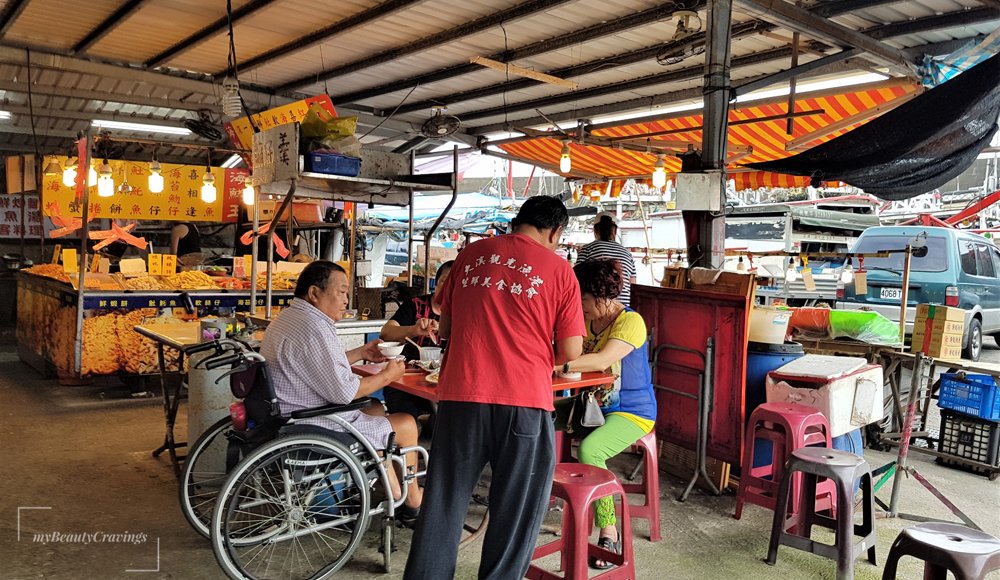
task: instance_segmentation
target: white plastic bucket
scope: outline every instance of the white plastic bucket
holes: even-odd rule
[[[787,328],[791,315],[791,311],[772,307],[755,307],[751,310],[749,324],[749,341],[773,344],[784,344]]]

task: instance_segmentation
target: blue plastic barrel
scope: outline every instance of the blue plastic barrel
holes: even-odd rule
[[[798,343],[789,341],[782,344],[775,344],[756,342],[749,342],[746,367],[745,422],[749,422],[752,412],[760,405],[766,402],[766,382],[767,374],[804,355],[803,347]],[[754,445],[754,468],[771,463],[772,444],[767,440],[755,440]]]

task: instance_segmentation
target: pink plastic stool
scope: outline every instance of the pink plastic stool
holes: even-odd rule
[[[739,486],[734,517],[740,520],[745,501],[774,511],[784,468],[793,451],[807,446],[820,445],[830,448],[831,440],[829,423],[825,416],[813,407],[792,403],[764,403],[753,411],[747,427]],[[835,489],[831,482],[825,481],[817,487],[817,510],[834,509]],[[754,445],[756,438],[772,441],[772,457],[770,464],[754,467]],[[796,474],[792,484],[792,506],[800,506],[801,475]]]
[[[641,438],[633,445],[633,449],[642,451],[644,464],[642,482],[634,484],[625,483],[621,484],[626,493],[644,495],[644,504],[629,504],[632,518],[646,519],[649,523],[650,535],[650,541],[657,542],[661,540],[660,523],[660,505],[658,455],[658,441],[654,430]]]
[[[625,491],[613,473],[607,470],[585,464],[573,463],[561,463],[556,465],[551,494],[564,500],[562,534],[556,541],[535,548],[532,560],[536,560],[560,551],[562,576],[531,564],[525,578],[545,580],[586,580],[589,575],[589,557],[595,557],[615,565],[611,568],[591,578],[632,580],[636,577],[633,552],[631,528]],[[622,496],[622,527],[620,538],[622,545],[622,554],[618,555],[588,542],[593,526],[591,505],[599,498],[615,495]]]

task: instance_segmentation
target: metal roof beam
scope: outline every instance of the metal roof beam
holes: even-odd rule
[[[303,50],[328,39],[408,7],[424,0],[388,0],[377,5],[339,21],[321,29],[247,60],[238,64],[238,70],[249,70],[263,65],[298,51]],[[227,71],[220,71],[213,76],[223,75]]]
[[[498,52],[486,57],[501,62],[510,62],[550,52],[599,38],[608,36],[670,16],[677,8],[671,4],[666,4],[605,22],[599,23],[573,32],[502,52]],[[393,92],[408,89],[416,85],[424,85],[445,80],[480,70],[479,65],[463,63],[432,72],[386,83],[378,86],[342,94],[332,97],[335,103],[345,103],[363,100]],[[707,1],[699,0],[692,10],[703,9]]]
[[[663,43],[655,46],[624,54],[615,55],[564,68],[545,72],[564,78],[585,74],[611,66],[623,66],[649,59],[666,50],[682,50],[686,47],[704,42],[705,33],[699,33],[676,42]],[[505,82],[413,103],[401,107],[398,112],[400,114],[444,104],[452,104],[522,89],[539,83],[528,79],[519,79],[514,81]],[[818,14],[822,10],[824,16],[843,14],[847,11],[872,7],[900,0],[843,0],[826,5],[815,8]],[[737,39],[775,29],[776,25],[761,21],[751,21],[732,25],[731,38]],[[357,92],[347,96],[356,97]]]
[[[902,51],[881,42],[863,33],[839,24],[782,0],[739,0],[744,12],[760,19],[768,21],[801,33],[813,38],[820,38],[834,41],[858,48],[874,56],[895,68],[900,68],[910,76],[914,74]]]
[[[78,54],[86,51],[108,34],[124,22],[137,10],[149,0],[128,0],[93,29],[82,39],[75,44],[71,50],[71,54]]]
[[[628,53],[615,55],[547,72],[553,75],[566,78],[588,73],[611,66],[624,66],[655,58],[659,54],[667,50],[681,50],[704,43],[705,33],[698,33],[679,41],[663,43]],[[532,79],[520,79],[512,81],[499,83],[405,105],[399,108],[398,113],[401,114],[443,104],[452,104],[518,90],[539,84],[539,82]],[[760,25],[773,26],[765,23],[748,22],[735,25],[730,38],[737,39],[760,32]],[[578,94],[578,90],[570,94]]]
[[[184,120],[172,119],[167,119],[160,117],[102,112],[78,111],[69,111],[61,109],[42,108],[34,107],[34,115],[36,119],[45,117],[59,119],[68,119],[89,121],[94,120],[105,120],[126,122],[154,124],[172,127],[184,127]],[[31,108],[27,106],[4,105],[3,109],[17,115],[28,116],[32,114]]]
[[[1000,10],[1000,0],[980,0],[980,3],[988,7]]]
[[[324,81],[379,65],[484,31],[501,24],[508,23],[563,4],[571,0],[529,0],[510,8],[496,12],[461,25],[392,49],[387,50],[363,59],[345,64],[329,70],[297,79],[276,87],[277,92],[294,91],[318,82]]]
[[[223,16],[215,21],[149,59],[143,65],[148,68],[155,68],[160,66],[180,54],[198,45],[218,33],[228,28],[228,16]],[[275,0],[252,0],[245,5],[233,10],[232,17],[234,26],[242,19],[275,2]]]
[[[408,140],[401,145],[392,150],[393,153],[401,154],[405,154],[409,153],[413,150],[423,146],[431,139],[423,136],[417,136]]]
[[[760,79],[733,86],[731,90],[730,98],[734,98],[774,84],[786,81],[813,71],[825,68],[831,65],[856,56],[861,53],[861,49],[851,48],[832,55],[825,56],[816,60],[766,76]]]
[[[14,23],[28,4],[28,0],[11,0],[0,14],[0,38],[2,38]]]
[[[531,110],[561,104],[566,102],[589,99],[656,85],[700,78],[704,73],[704,64],[699,64],[687,68],[650,75],[622,82],[607,84],[578,90],[573,92],[532,99],[506,105],[473,111],[462,114],[463,121],[492,117],[518,111]],[[732,69],[785,58],[791,55],[791,49],[786,46],[746,55],[732,59]]]
[[[899,22],[875,26],[861,32],[873,38],[880,40],[886,38],[926,32],[940,29],[964,26],[1000,19],[1000,9],[988,8],[977,8],[966,10],[962,10]]]
[[[830,17],[859,10],[868,9],[884,5],[904,2],[906,0],[832,0],[812,7],[810,11],[815,14],[822,17]]]
[[[170,109],[195,111],[208,105],[201,103],[192,103],[175,99],[129,95],[64,87],[39,85],[32,85],[32,93],[36,96],[59,97],[78,99],[102,101],[106,102],[140,106],[159,107]],[[0,91],[4,91],[28,95],[27,82],[0,81]]]

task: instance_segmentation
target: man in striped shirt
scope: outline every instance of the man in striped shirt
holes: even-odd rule
[[[624,278],[621,292],[616,300],[626,306],[630,306],[631,285],[636,282],[636,267],[630,251],[615,240],[618,230],[618,222],[616,216],[610,212],[601,212],[595,217],[594,228],[595,241],[588,244],[581,248],[577,257],[577,263],[598,259],[614,259],[620,263]]]

